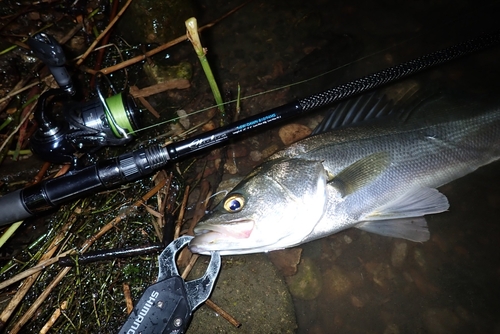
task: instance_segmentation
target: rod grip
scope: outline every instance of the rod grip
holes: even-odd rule
[[[20,221],[33,216],[26,208],[24,205],[21,193],[22,189],[12,192],[0,197],[0,207],[4,208],[0,214],[0,226],[8,225],[14,222]]]

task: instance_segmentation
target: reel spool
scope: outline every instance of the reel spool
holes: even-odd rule
[[[56,120],[51,113],[49,98],[64,94],[59,88],[45,92],[39,99],[37,108],[35,112],[35,118],[39,124],[39,128],[30,140],[31,150],[47,162],[78,165],[78,160],[83,154],[92,153],[103,147],[124,145],[132,141],[136,131],[140,126],[140,110],[131,96],[124,92],[105,98],[99,93],[100,97],[84,103],[78,104],[74,103],[64,107],[64,119]]]
[[[64,107],[64,119],[57,119],[52,114],[51,102],[60,97],[70,98],[75,95],[75,89],[70,76],[65,66],[66,60],[64,52],[61,46],[55,38],[41,31],[29,38],[28,43],[32,51],[49,69],[60,88],[49,90],[40,96],[34,116],[38,123],[39,129],[32,137],[30,141],[32,151],[46,161],[61,164],[71,163],[76,166],[81,155],[93,152],[103,147],[123,145],[131,141],[135,132],[139,127],[139,121],[140,111],[131,96],[127,92],[117,93],[109,79],[101,73],[97,73],[96,87],[98,98],[82,103],[67,103]],[[105,98],[101,88],[101,81],[104,78],[115,95]]]

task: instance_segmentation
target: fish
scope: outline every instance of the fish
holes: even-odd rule
[[[249,174],[196,224],[194,237],[189,246],[192,252],[203,254],[218,251],[222,255],[232,255],[265,252],[292,247],[336,233],[349,228],[356,228],[373,233],[420,242],[429,241],[430,235],[425,216],[449,210],[448,199],[438,188],[500,158],[500,102],[495,95],[473,99],[457,98],[456,94],[438,94],[395,116],[369,120],[352,125],[344,124],[333,131],[320,131],[275,153]],[[333,113],[325,123],[339,123]]]

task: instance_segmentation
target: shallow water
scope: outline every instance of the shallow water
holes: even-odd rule
[[[499,309],[500,254],[497,248],[500,237],[498,218],[500,199],[500,185],[496,181],[500,164],[495,163],[439,189],[450,199],[450,211],[428,218],[432,239],[422,244],[379,236],[356,230],[349,230],[302,246],[302,270],[312,267],[319,269],[320,275],[308,282],[321,288],[313,290],[316,296],[295,297],[294,302],[299,333],[483,333],[500,332]],[[291,97],[303,97],[335,85],[453,44],[483,32],[493,31],[497,25],[493,13],[499,9],[499,4],[438,1],[404,3],[389,1],[371,2],[275,1],[271,3],[253,2],[211,32],[213,46],[222,69],[220,76],[229,87],[232,81],[238,81],[247,93],[312,76],[326,70],[345,65],[325,78],[302,84],[275,98],[275,102],[284,102]],[[433,85],[445,90],[457,91],[465,95],[498,90],[499,65],[497,61],[500,51],[498,47],[445,65],[413,77],[422,87]],[[252,137],[253,145],[261,149],[274,143],[281,144],[275,132],[271,131]],[[236,162],[242,175],[250,169],[248,159]],[[258,100],[262,104],[242,103],[246,111],[265,106],[269,102]],[[306,118],[296,121],[310,125],[312,121]],[[248,140],[240,144],[252,147]]]

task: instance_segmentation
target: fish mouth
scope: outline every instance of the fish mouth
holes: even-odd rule
[[[189,248],[195,253],[206,253],[207,251],[222,250],[229,246],[229,243],[236,241],[240,239],[245,239],[249,238],[253,230],[255,224],[253,220],[240,220],[222,224],[208,224],[194,228],[195,238],[190,241]],[[218,249],[219,246],[224,248],[222,249]]]
[[[253,220],[247,219],[228,222],[223,224],[206,224],[202,226],[195,227],[194,232],[196,237],[206,234],[214,233],[238,239],[243,239],[248,238],[253,230],[255,224]]]

